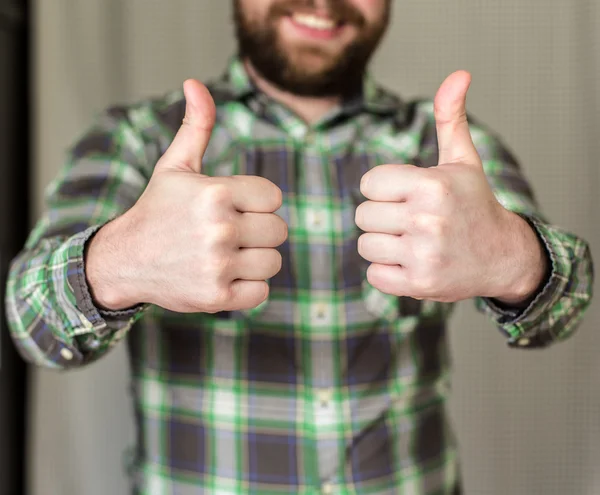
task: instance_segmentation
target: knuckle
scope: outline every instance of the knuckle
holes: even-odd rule
[[[444,257],[441,252],[437,251],[433,251],[426,255],[426,262],[429,268],[437,270],[443,268],[445,264],[444,261],[445,261]]]
[[[204,311],[208,313],[216,313],[224,310],[230,302],[233,296],[231,287],[228,285],[216,284],[206,299],[204,306]]]
[[[210,205],[214,205],[218,206],[231,203],[231,190],[229,186],[221,182],[213,182],[207,186],[203,192],[202,196],[204,200]]]
[[[231,245],[235,243],[238,236],[237,229],[233,223],[227,221],[215,222],[210,229],[206,232],[206,239],[209,245],[220,247],[226,245]]]
[[[438,270],[444,266],[445,257],[442,250],[435,246],[430,246],[422,248],[419,255],[420,261],[422,265],[426,271],[425,278],[432,278],[434,273]]]
[[[427,181],[426,186],[426,190],[431,199],[440,202],[445,200],[449,196],[450,192],[450,186],[446,180],[442,177],[437,177],[431,178]]]
[[[442,238],[448,233],[449,223],[447,218],[438,215],[422,214],[418,214],[414,219],[416,226],[420,231],[429,233],[436,238]]]
[[[435,277],[432,273],[421,273],[419,276],[414,278],[412,284],[419,294],[426,297],[434,292],[436,285],[437,281]]]
[[[430,219],[430,228],[429,226],[430,231],[435,237],[439,238],[443,238],[447,234],[449,226],[448,220],[446,218],[439,216],[435,216]]]
[[[208,255],[204,261],[204,270],[207,282],[212,280],[215,286],[219,286],[219,281],[223,279],[230,270],[232,263],[232,257],[218,252],[213,252]]]

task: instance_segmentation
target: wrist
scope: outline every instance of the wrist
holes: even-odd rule
[[[135,258],[128,247],[128,241],[130,230],[127,226],[128,222],[125,216],[121,216],[101,227],[87,243],[85,251],[85,273],[91,295],[94,302],[101,309],[112,311],[125,310],[143,302],[137,295],[133,276],[135,272],[134,265]]]
[[[505,229],[501,230],[506,247],[502,252],[506,253],[505,258],[500,264],[502,272],[500,288],[494,298],[503,304],[516,307],[527,305],[538,293],[546,277],[549,267],[549,260],[545,249],[537,234],[527,221],[517,214],[506,210]]]

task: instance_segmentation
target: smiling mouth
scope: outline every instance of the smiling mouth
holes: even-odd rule
[[[300,12],[297,12],[289,14],[290,19],[296,24],[303,27],[320,31],[330,31],[335,30],[343,26],[343,22],[335,20],[327,16]]]

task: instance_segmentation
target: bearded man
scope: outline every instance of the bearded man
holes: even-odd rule
[[[183,91],[108,109],[72,148],[65,169],[49,188],[46,210],[11,269],[6,303],[15,343],[27,361],[63,371],[89,365],[125,340],[131,357],[133,399],[138,429],[133,489],[138,494],[399,494],[425,495],[460,494],[461,486],[457,447],[444,410],[449,388],[449,358],[445,326],[454,302],[471,298],[500,330],[512,348],[542,348],[572,335],[591,299],[592,263],[586,242],[546,222],[516,161],[493,132],[467,118],[465,103],[471,75],[461,70],[447,76],[433,101],[406,101],[377,85],[367,67],[389,24],[392,0],[234,0],[234,19],[239,49],[221,78],[206,87],[194,80],[185,81]]]

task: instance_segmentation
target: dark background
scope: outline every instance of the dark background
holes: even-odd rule
[[[25,429],[25,405],[27,393],[27,367],[17,354],[8,336],[3,306],[8,263],[23,245],[28,227],[28,181],[30,162],[29,111],[28,99],[29,91],[29,17],[28,0],[0,0],[0,297],[0,495],[20,495],[25,493],[24,461],[26,440]]]

